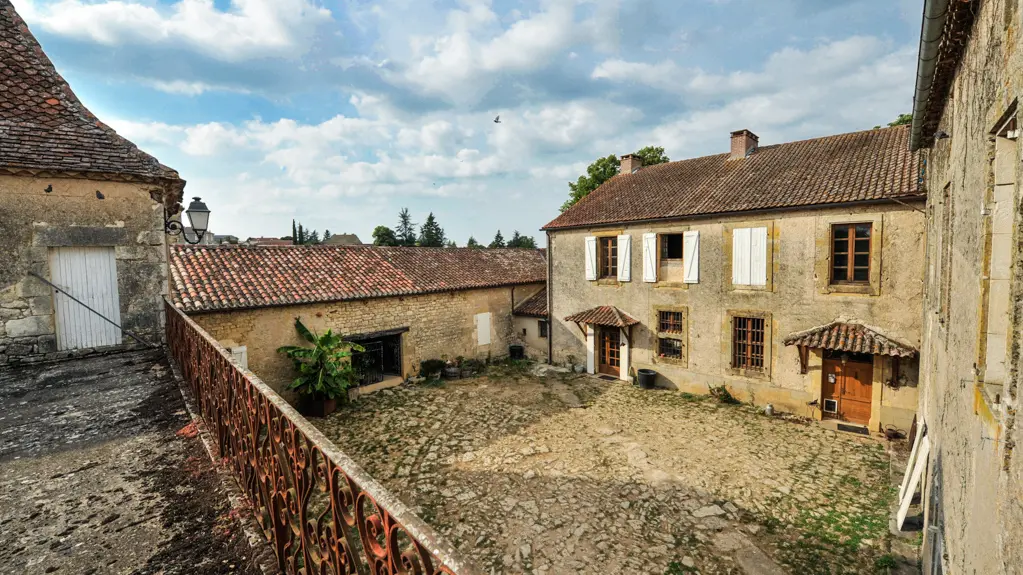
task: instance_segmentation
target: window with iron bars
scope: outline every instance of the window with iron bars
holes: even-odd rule
[[[733,317],[732,330],[732,367],[752,371],[765,371],[764,355],[765,345],[765,319],[754,317],[738,317]]]
[[[684,329],[683,324],[683,313],[680,311],[658,311],[658,331],[668,333],[682,333]]]
[[[661,358],[681,360],[682,356],[682,341],[680,340],[668,338],[658,338],[658,354]]]

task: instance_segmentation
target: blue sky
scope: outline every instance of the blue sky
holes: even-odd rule
[[[432,210],[449,236],[463,246],[470,234],[486,244],[499,228],[507,238],[515,229],[543,240],[537,229],[555,216],[573,180],[597,157],[630,152],[647,145],[663,146],[673,160],[728,151],[728,132],[746,127],[758,134],[762,145],[871,128],[910,110],[922,1],[911,0],[263,0],[13,0],[16,7],[80,98],[104,121],[188,179],[186,196],[201,195],[213,211],[211,229],[243,237],[289,235],[292,217],[319,231],[355,232],[367,242],[376,224],[395,225],[399,208],[408,206],[418,223]]]

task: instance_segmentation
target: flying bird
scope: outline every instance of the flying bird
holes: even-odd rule
[[[501,123],[500,119],[500,115],[497,115],[493,121],[493,122],[497,124]]]

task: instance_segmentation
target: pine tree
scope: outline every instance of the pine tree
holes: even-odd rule
[[[458,247],[455,241],[453,240],[448,240],[445,245],[446,248],[456,248]]]
[[[422,247],[443,247],[445,244],[445,236],[443,230],[436,221],[434,214],[430,212],[426,221],[421,227],[418,245]]]
[[[332,235],[329,229],[325,229],[324,233],[323,234],[322,241],[325,242],[330,239]]]
[[[536,248],[534,237],[522,235],[516,230],[515,230],[511,239],[507,243],[507,248]]]
[[[291,237],[293,245],[298,243],[297,241],[298,237],[296,225],[296,223],[294,219],[292,221],[292,233]]]
[[[415,246],[417,238],[415,227],[417,225],[411,221],[411,217],[407,208],[402,208],[399,214],[399,223],[395,231],[395,235],[398,241],[398,245],[405,246]]]
[[[318,231],[314,230],[308,234],[307,243],[310,245],[315,245],[320,243],[320,239],[319,236]]]
[[[472,236],[471,235],[466,244],[466,247],[471,248],[482,248],[483,246],[477,242],[477,240]]]
[[[493,241],[489,244],[488,248],[505,248],[506,246],[505,241],[499,229],[495,236]]]
[[[306,236],[305,231],[301,223],[300,225],[299,223],[298,228],[297,237],[296,235],[298,245],[305,245],[306,241]]]

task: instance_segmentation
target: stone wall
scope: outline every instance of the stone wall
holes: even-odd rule
[[[928,263],[923,336],[920,413],[927,423],[932,448],[925,495],[928,525],[942,524],[935,511],[942,511],[946,573],[1023,573],[1023,464],[1017,452],[1021,439],[1017,418],[1023,321],[1023,236],[1021,232],[1020,141],[998,136],[999,127],[1014,115],[1019,126],[1020,110],[1012,106],[1023,94],[1023,53],[1020,49],[1021,15],[1018,0],[975,1],[978,12],[939,127],[951,137],[936,140],[928,154],[927,186],[929,190]],[[932,550],[938,538],[925,529],[924,572],[931,572]]]
[[[421,295],[195,314],[190,316],[214,338],[228,346],[246,346],[249,369],[278,391],[295,378],[290,360],[275,352],[279,346],[304,344],[295,331],[294,322],[297,317],[309,328],[319,333],[329,329],[346,336],[404,328],[409,328],[402,336],[403,377],[411,376],[418,370],[420,361],[428,359],[453,359],[459,356],[483,359],[505,357],[512,339],[512,286]],[[490,345],[478,345],[476,315],[490,312]],[[539,285],[515,286],[516,302],[520,301],[519,294],[535,292]]]
[[[548,339],[545,337],[540,337],[540,331],[539,322],[546,321],[541,318],[525,316],[513,316],[513,338],[514,342],[524,346],[525,353],[526,357],[541,362],[546,362],[548,357]]]
[[[548,255],[554,260],[552,326],[555,362],[564,363],[571,354],[579,365],[586,360],[585,338],[577,325],[564,321],[565,316],[600,305],[613,305],[641,321],[631,329],[631,369],[649,368],[659,372],[657,385],[705,394],[709,385],[726,384],[735,396],[803,415],[820,417],[820,410],[807,405],[821,396],[821,353],[811,353],[808,374],[800,374],[797,348],[782,345],[785,335],[841,319],[855,319],[882,329],[886,334],[915,347],[920,345],[924,234],[924,214],[904,206],[890,204],[855,208],[768,213],[754,217],[683,221],[656,225],[568,230],[553,233]],[[875,236],[871,282],[856,293],[841,292],[829,285],[830,223],[872,221]],[[678,283],[664,267],[656,284],[643,282],[642,235],[647,232],[678,233],[688,230],[700,231],[699,284]],[[908,431],[917,403],[916,362],[903,362],[898,389],[883,385],[892,368],[888,357],[875,359],[871,428],[875,431],[889,423]],[[729,313],[742,311],[763,314],[768,319],[768,372],[753,377],[735,373],[730,369]],[[731,284],[731,229],[742,226],[768,226],[768,279],[766,289],[735,289]],[[585,280],[585,236],[630,234],[632,255],[631,282]],[[663,360],[655,355],[657,310],[683,310],[687,324],[682,361]]]
[[[162,317],[162,300],[167,284],[167,257],[163,227],[163,205],[153,199],[152,194],[159,198],[160,188],[144,184],[74,179],[0,176],[0,335],[0,365],[58,359],[89,353],[89,349],[57,351],[53,289],[27,273],[31,271],[51,279],[49,264],[52,248],[73,246],[114,247],[120,300],[120,321],[122,326],[148,341],[159,344],[163,340]],[[137,345],[127,336],[123,336],[126,348]]]

